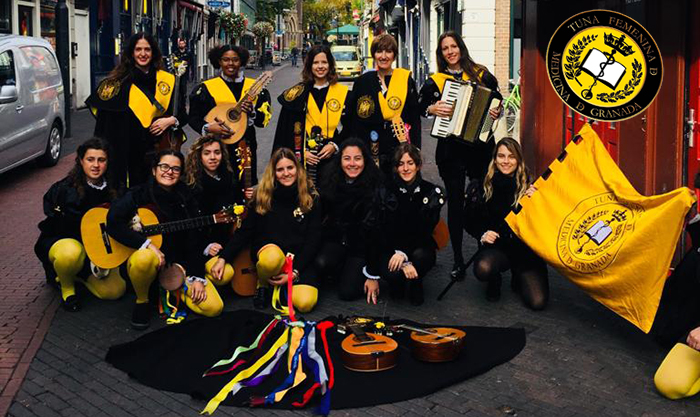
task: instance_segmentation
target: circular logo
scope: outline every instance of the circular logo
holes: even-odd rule
[[[99,98],[104,101],[107,101],[111,99],[119,93],[121,85],[120,81],[116,80],[104,80],[99,86],[97,92]]]
[[[166,83],[162,81],[158,83],[157,87],[161,95],[167,95],[170,91],[171,87]]]
[[[364,118],[369,118],[374,112],[375,103],[369,95],[365,95],[358,99],[357,108],[357,113],[359,117]]]
[[[289,102],[293,101],[302,94],[304,88],[303,84],[298,84],[294,86],[285,91],[283,95],[284,99]]]
[[[387,100],[388,107],[392,110],[396,110],[400,108],[402,103],[401,99],[399,97],[393,96]]]
[[[555,91],[568,107],[586,117],[601,121],[616,121],[631,118],[644,111],[655,98],[661,86],[663,71],[661,54],[654,40],[646,29],[637,22],[623,14],[606,10],[592,10],[572,16],[558,28],[550,40],[546,55],[548,76]]]
[[[332,99],[327,102],[327,106],[330,111],[335,112],[339,111],[341,106],[340,107],[340,102],[336,99]]]
[[[566,217],[560,227],[557,239],[557,249],[560,260],[566,267],[576,272],[585,274],[598,272],[608,267],[615,259],[627,236],[633,232],[636,221],[644,212],[644,208],[636,204],[618,200],[614,193],[605,193],[590,197],[580,202]]]

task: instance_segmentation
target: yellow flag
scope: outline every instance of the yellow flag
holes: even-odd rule
[[[696,199],[690,189],[683,187],[661,195],[646,197],[636,191],[613,160],[590,125],[586,124],[579,133],[580,139],[568,144],[563,154],[550,165],[548,171],[534,183],[538,190],[531,198],[521,198],[521,211],[508,214],[506,221],[516,234],[543,259],[598,301],[645,332],[649,332],[655,316],[671,260],[682,228],[685,214]]]

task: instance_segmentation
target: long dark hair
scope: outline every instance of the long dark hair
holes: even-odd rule
[[[103,151],[107,156],[107,169],[103,177],[107,182],[107,186],[109,190],[110,197],[115,198],[117,195],[115,188],[111,186],[111,182],[109,181],[111,172],[110,167],[110,145],[104,140],[97,137],[92,137],[83,143],[77,148],[75,160],[75,164],[67,176],[71,185],[76,189],[81,199],[85,197],[85,188],[87,181],[81,162],[88,150],[94,149]]]
[[[190,188],[197,188],[201,186],[202,179],[205,174],[205,169],[202,162],[202,156],[203,148],[213,143],[218,143],[220,147],[222,159],[217,170],[220,173],[232,173],[233,171],[231,164],[227,147],[222,141],[219,135],[212,134],[208,134],[197,139],[191,147],[186,158],[186,164],[185,171],[187,172],[186,183]]]
[[[114,80],[123,80],[129,76],[136,65],[133,57],[135,48],[138,41],[142,39],[146,40],[149,44],[151,48],[151,58],[150,65],[152,69],[160,70],[164,70],[163,56],[158,44],[151,35],[143,32],[139,32],[130,37],[126,47],[122,52],[120,63],[109,73],[108,78]]]
[[[439,38],[437,44],[436,56],[438,71],[443,73],[447,71],[448,67],[448,64],[442,54],[442,41],[448,37],[452,38],[457,44],[460,50],[460,66],[465,73],[469,76],[470,80],[477,82],[481,82],[481,75],[484,71],[488,71],[485,66],[475,63],[470,56],[467,48],[462,38],[455,31],[445,31]]]
[[[329,47],[324,45],[314,45],[307,53],[301,75],[303,83],[314,83],[315,79],[312,71],[312,67],[315,56],[321,53],[325,53],[326,55],[329,67],[328,73],[326,77],[329,83],[330,84],[334,84],[338,81],[338,77],[335,60]]]
[[[342,169],[342,158],[343,152],[346,148],[354,146],[359,148],[362,154],[364,161],[364,168],[362,172],[355,181],[358,186],[367,188],[370,193],[374,190],[381,181],[382,175],[372,158],[371,153],[365,142],[356,137],[350,137],[341,143],[337,157],[332,160],[322,176],[321,187],[320,187],[322,196],[331,200],[334,200],[337,194],[339,184],[345,181],[345,175]]]
[[[224,54],[229,51],[235,52],[238,56],[240,60],[241,68],[245,68],[249,60],[250,56],[249,51],[245,48],[240,46],[228,44],[223,45],[215,46],[208,52],[208,57],[209,61],[215,69],[220,69],[220,64],[219,62]]]

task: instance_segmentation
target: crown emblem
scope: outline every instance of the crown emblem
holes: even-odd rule
[[[604,40],[605,44],[612,48],[616,50],[625,56],[629,56],[634,52],[632,46],[625,42],[625,35],[621,35],[620,37],[615,37],[612,33],[610,34],[604,33]]]

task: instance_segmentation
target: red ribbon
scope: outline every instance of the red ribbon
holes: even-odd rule
[[[287,290],[288,300],[287,304],[289,313],[289,319],[292,321],[296,321],[293,305],[292,298],[292,293],[294,276],[293,271],[293,255],[289,254],[286,257],[285,264],[283,267],[287,274],[288,279],[287,282]]]

